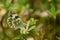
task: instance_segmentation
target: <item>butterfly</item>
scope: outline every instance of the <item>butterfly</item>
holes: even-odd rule
[[[22,20],[18,14],[13,11],[15,10],[10,9],[10,11],[8,13],[7,23],[10,28],[19,29],[21,25],[22,26],[25,26],[24,22]]]

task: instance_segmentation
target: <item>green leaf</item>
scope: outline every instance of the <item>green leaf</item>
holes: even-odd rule
[[[20,39],[20,35],[15,37],[11,40],[16,40]]]
[[[30,25],[32,25],[36,24],[36,20],[33,19],[35,18],[30,18],[29,22],[30,20]]]
[[[34,29],[35,27],[36,26],[32,26],[31,29],[30,27],[28,31],[30,31]]]
[[[51,5],[51,9],[50,10],[53,16],[56,17],[57,11],[56,13],[55,7],[52,3]]]

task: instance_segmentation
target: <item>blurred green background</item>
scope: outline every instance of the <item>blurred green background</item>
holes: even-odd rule
[[[0,40],[60,40],[60,0],[0,0]],[[19,21],[16,21],[17,20]]]

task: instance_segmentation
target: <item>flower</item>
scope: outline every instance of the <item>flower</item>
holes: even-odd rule
[[[21,14],[22,12],[22,16],[23,15],[27,16],[29,14],[28,10],[22,10]]]
[[[41,17],[47,17],[49,15],[47,11],[45,11],[41,13]]]

